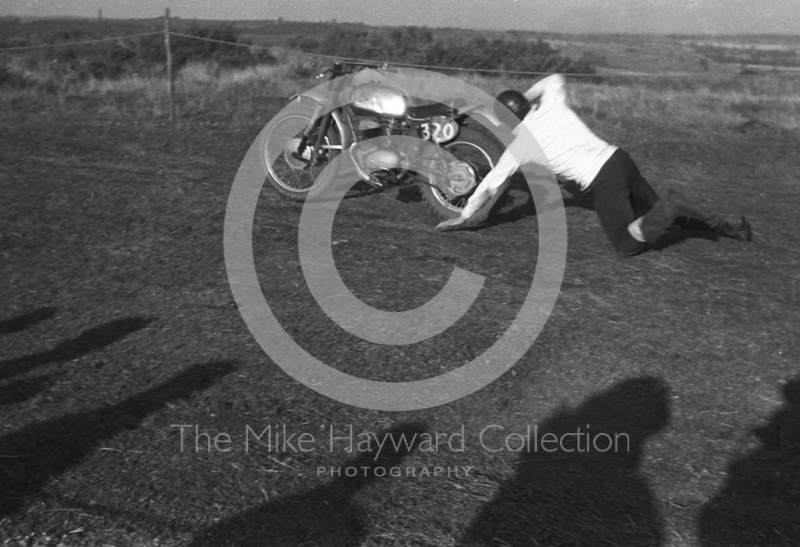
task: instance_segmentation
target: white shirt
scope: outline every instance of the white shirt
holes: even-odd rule
[[[522,122],[535,139],[541,149],[521,144],[522,139],[516,138],[500,158],[497,164],[480,184],[462,212],[462,218],[470,218],[518,168],[517,157],[520,164],[536,163],[547,167],[559,177],[577,182],[584,190],[588,188],[602,167],[617,149],[595,135],[567,105],[563,75],[556,74],[540,80],[523,94],[529,102],[539,98],[538,107],[534,106]],[[523,129],[519,125],[513,132],[517,137]]]

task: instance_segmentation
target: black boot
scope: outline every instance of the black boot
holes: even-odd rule
[[[718,216],[708,225],[718,234],[724,236],[743,240],[749,242],[752,238],[752,230],[750,225],[744,216],[738,217],[726,217]]]
[[[744,216],[736,217],[728,217],[721,215],[707,212],[697,206],[689,205],[688,200],[672,189],[667,192],[667,199],[670,203],[671,211],[679,217],[698,220],[710,227],[716,233],[723,236],[750,241],[752,237],[752,231],[749,223]]]

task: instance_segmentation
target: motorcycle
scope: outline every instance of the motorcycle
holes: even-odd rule
[[[380,189],[408,183],[417,184],[423,201],[438,218],[447,219],[458,216],[477,186],[494,166],[503,152],[503,147],[493,134],[470,116],[472,110],[457,100],[449,104],[436,103],[418,104],[404,90],[371,77],[392,69],[385,63],[355,62],[336,63],[329,67],[319,76],[327,79],[331,95],[304,93],[291,98],[291,106],[270,122],[260,149],[268,183],[280,196],[303,202],[323,169],[340,154],[349,153],[363,182]],[[435,144],[438,150],[447,151],[427,162],[430,167],[421,171],[412,167],[415,150],[391,146],[385,138],[396,135],[414,137]],[[331,103],[329,97],[345,97],[344,105],[321,115]],[[363,72],[360,82],[339,77]]]

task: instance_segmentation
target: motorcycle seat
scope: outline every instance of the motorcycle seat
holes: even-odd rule
[[[454,108],[458,108],[456,104],[450,105],[439,103],[428,104],[408,107],[408,117],[415,119],[423,119],[438,116],[447,116],[451,115]]]

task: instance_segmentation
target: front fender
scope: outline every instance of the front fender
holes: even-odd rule
[[[292,102],[296,101],[302,104],[305,101],[309,101],[312,103],[320,104],[325,104],[328,100],[321,94],[317,93],[312,90],[307,92],[299,93],[294,94],[289,97],[289,101]]]

